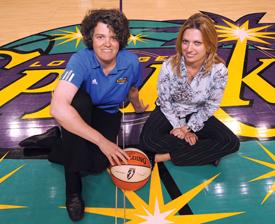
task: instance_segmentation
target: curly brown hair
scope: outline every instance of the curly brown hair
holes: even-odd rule
[[[127,44],[129,36],[130,36],[128,20],[126,16],[121,12],[117,9],[98,9],[96,10],[89,10],[85,17],[84,18],[81,24],[81,31],[83,38],[83,40],[85,44],[88,48],[93,49],[92,37],[94,32],[94,30],[98,22],[101,22],[108,25],[108,26],[116,35],[116,37],[119,43],[119,49],[120,49],[124,48]]]

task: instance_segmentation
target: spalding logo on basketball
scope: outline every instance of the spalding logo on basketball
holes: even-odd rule
[[[145,185],[149,179],[151,172],[151,165],[149,160],[145,153],[144,154],[141,150],[134,148],[127,148],[123,150],[129,155],[130,159],[128,160],[128,164],[116,165],[112,166],[110,169],[110,173],[113,181],[116,186],[124,190],[134,191],[139,189]]]

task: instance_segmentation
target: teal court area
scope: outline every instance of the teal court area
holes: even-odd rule
[[[177,167],[169,162],[159,164],[154,170],[150,180],[143,188],[135,192],[125,193],[115,187],[107,171],[97,176],[88,176],[84,178],[84,193],[86,200],[86,207],[85,218],[78,223],[156,223],[148,220],[155,220],[151,217],[169,217],[177,223],[224,223],[272,223],[275,217],[273,206],[275,202],[274,192],[274,171],[275,165],[273,155],[275,145],[273,141],[264,142],[248,141],[242,143],[240,151],[233,155],[224,158],[218,168],[211,165],[201,166]],[[0,217],[1,223],[16,223],[21,224],[30,223],[71,223],[64,208],[64,195],[63,168],[44,159],[3,159],[0,164],[1,185]],[[21,168],[13,173],[17,168]]]

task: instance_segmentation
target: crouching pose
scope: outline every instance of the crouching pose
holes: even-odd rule
[[[127,163],[128,156],[116,143],[116,138],[120,129],[121,119],[121,114],[119,108],[124,100],[128,97],[136,112],[143,112],[146,108],[139,99],[138,92],[138,88],[141,84],[141,71],[139,62],[136,55],[128,51],[123,49],[127,43],[129,35],[128,19],[118,10],[109,9],[103,10],[91,10],[85,17],[81,25],[81,31],[86,48],[72,55],[60,80],[54,92],[51,103],[51,113],[61,127],[61,133],[62,137],[60,142],[59,147],[54,147],[49,158],[50,160],[55,161],[60,154],[63,158],[63,163],[65,170],[66,194],[66,205],[68,213],[71,219],[75,221],[80,220],[84,214],[84,201],[82,198],[82,183],[81,179],[82,173],[96,174],[103,171],[111,164],[116,164]]]

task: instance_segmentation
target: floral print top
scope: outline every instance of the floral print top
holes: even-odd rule
[[[221,63],[213,65],[211,71],[206,74],[204,66],[203,65],[198,73],[189,84],[187,80],[187,72],[183,58],[181,61],[181,78],[173,71],[169,60],[164,62],[161,69],[158,79],[158,98],[156,103],[174,128],[181,127],[186,125],[195,132],[200,130],[204,127],[204,122],[208,120],[219,107],[224,91],[228,77],[228,72],[226,66]],[[185,117],[190,114],[192,114],[187,123]]]

